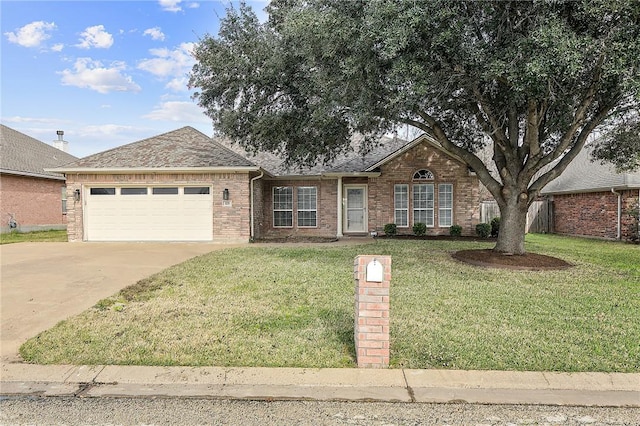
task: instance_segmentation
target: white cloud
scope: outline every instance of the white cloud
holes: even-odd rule
[[[101,62],[92,60],[91,58],[78,58],[75,63],[73,70],[66,69],[58,74],[62,74],[62,84],[67,85],[90,89],[104,94],[116,91],[123,92],[138,92],[141,90],[140,86],[133,81],[131,77],[123,73],[126,67],[124,63],[120,62],[113,62],[110,67],[104,67]]]
[[[9,41],[9,42],[17,44],[24,47],[40,47],[42,43],[52,36],[48,33],[52,31],[56,28],[55,22],[34,21],[16,30],[16,32],[8,32],[4,33]]]
[[[195,62],[191,53],[195,43],[183,43],[172,51],[166,48],[151,49],[149,52],[156,57],[151,59],[145,59],[139,62],[137,68],[148,72],[161,79],[173,79],[167,86],[172,89],[187,90],[185,76],[191,69]],[[185,82],[184,84],[180,80]]]
[[[25,123],[45,125],[58,125],[64,123],[70,123],[65,120],[46,118],[30,117],[14,116],[12,117],[1,118],[3,122],[16,123]]]
[[[160,27],[153,27],[155,28],[150,28],[145,30],[143,34],[144,35],[149,35],[154,40],[158,40],[162,41],[166,38],[164,32],[163,34]]]
[[[78,48],[88,49],[92,47],[99,48],[110,48],[113,44],[113,37],[110,33],[106,32],[103,25],[95,25],[97,26],[87,27],[84,32],[81,33],[80,43],[75,46],[80,47]]]
[[[51,48],[52,51],[57,52],[61,52],[64,48],[64,44],[60,43],[56,44],[54,44]]]
[[[173,78],[164,87],[174,92],[187,91],[188,89],[187,84],[188,86],[188,78],[185,74],[185,76]]]
[[[181,0],[158,0],[159,3],[162,8],[162,10],[170,12],[176,12],[183,11],[179,4],[183,1]]]
[[[159,105],[150,113],[142,117],[150,120],[199,123],[207,123],[211,121],[195,103],[186,101],[167,101]]]

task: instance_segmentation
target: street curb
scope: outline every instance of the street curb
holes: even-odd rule
[[[123,397],[164,397],[261,400],[373,401],[411,403],[457,403],[640,407],[640,373],[573,373],[441,370],[251,368],[199,367],[99,366],[85,366],[5,364],[1,366],[0,393],[5,396]]]

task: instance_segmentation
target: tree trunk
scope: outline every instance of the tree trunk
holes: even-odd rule
[[[524,244],[528,206],[526,200],[520,201],[515,197],[502,204],[500,202],[500,211],[501,215],[499,232],[497,242],[494,251],[506,254],[523,255],[526,253]]]

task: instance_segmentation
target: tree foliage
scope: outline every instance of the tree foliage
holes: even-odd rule
[[[208,35],[195,48],[196,63],[190,77],[190,86],[198,89],[195,97],[213,120],[215,129],[249,149],[277,152],[296,164],[328,161],[351,147],[352,134],[365,135],[361,150],[370,149],[380,135],[400,125],[410,125],[430,134],[447,150],[470,165],[499,204],[503,220],[497,250],[523,253],[524,217],[528,206],[548,182],[559,176],[584,145],[592,131],[608,126],[618,132],[610,141],[619,141],[632,134],[615,128],[638,111],[640,103],[640,2],[633,0],[535,1],[379,0],[273,0],[268,7],[269,21],[262,23],[247,5],[229,9],[217,37]],[[475,153],[490,143],[498,177]]]

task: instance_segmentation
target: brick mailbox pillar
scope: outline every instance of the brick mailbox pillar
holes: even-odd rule
[[[360,255],[355,258],[354,266],[355,286],[355,343],[357,362],[358,367],[373,368],[385,368],[389,366],[390,349],[389,340],[389,307],[390,303],[389,294],[391,275],[391,256]]]

